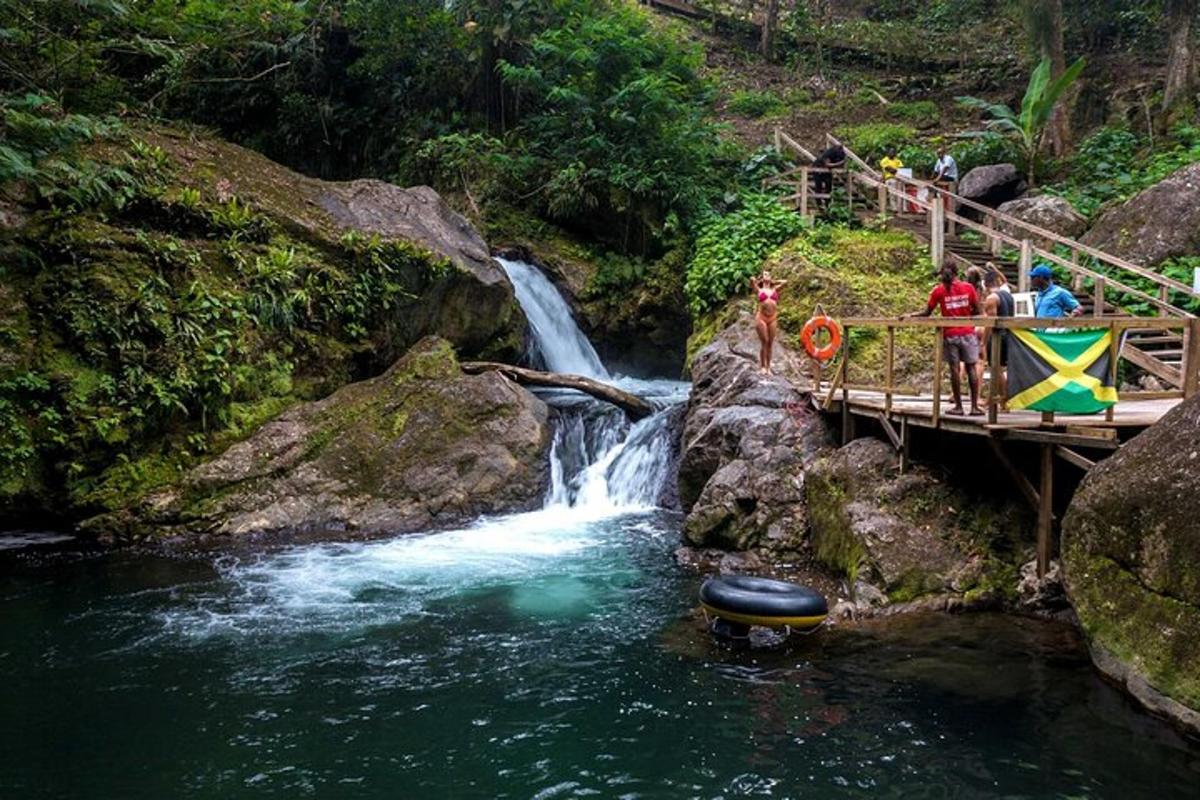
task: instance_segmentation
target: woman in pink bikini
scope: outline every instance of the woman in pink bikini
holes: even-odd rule
[[[763,271],[761,275],[750,280],[750,284],[757,296],[756,329],[761,342],[759,362],[760,373],[771,374],[771,362],[774,342],[778,328],[778,305],[780,297],[779,291],[787,281],[777,281],[772,279],[769,272]]]

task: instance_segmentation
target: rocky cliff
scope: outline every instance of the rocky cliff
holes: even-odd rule
[[[497,373],[463,375],[448,341],[431,337],[419,343],[381,376],[344,387],[326,399],[294,407],[215,458],[187,472],[177,485],[152,493],[136,506],[89,520],[84,527],[103,539],[121,541],[189,535],[241,536],[275,532],[352,532],[364,534],[401,533],[462,523],[480,515],[530,509],[540,502],[547,480],[550,429],[546,404]]]
[[[1200,517],[1196,514],[1200,487],[1200,400],[1200,396],[1184,403],[1090,471],[1074,497],[1063,522],[1062,555],[1068,592],[1098,666],[1148,707],[1200,731]]]

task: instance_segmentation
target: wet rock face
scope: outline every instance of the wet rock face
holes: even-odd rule
[[[1200,516],[1196,515],[1200,486],[1200,396],[1181,405],[1091,471],[1075,495],[1062,524],[1062,556],[1068,593],[1099,667],[1128,688],[1146,705],[1200,731]]]
[[[686,537],[695,546],[739,550],[762,547],[780,551],[794,551],[804,543],[807,526],[804,497],[804,469],[815,453],[833,444],[828,426],[786,374],[795,378],[795,357],[777,343],[776,360],[783,375],[763,376],[757,371],[757,340],[750,317],[743,316],[698,354],[693,363],[693,388],[685,418],[678,483],[681,506],[689,513],[685,526]]]
[[[974,168],[963,176],[958,185],[958,195],[993,208],[1019,197],[1027,190],[1027,185],[1019,170],[1012,164],[987,165]]]
[[[1084,243],[1143,266],[1152,266],[1174,257],[1200,253],[1200,164],[1192,164],[1176,171],[1162,181],[1144,190],[1127,201],[1103,212],[1082,239]]]
[[[546,484],[550,432],[547,407],[539,399],[496,373],[464,376],[447,341],[428,337],[380,377],[347,386],[322,401],[305,404],[288,411],[218,457],[187,474],[180,485],[154,495],[133,510],[90,520],[85,526],[105,536],[134,539],[146,536],[194,534],[241,535],[286,531],[359,531],[365,533],[399,533],[458,524],[480,515],[530,509],[540,503]]]
[[[867,606],[909,601],[928,595],[954,594],[972,597],[998,589],[1012,569],[992,555],[992,537],[1001,537],[1005,527],[1019,532],[1023,521],[1019,512],[1010,508],[986,509],[921,466],[900,475],[897,455],[891,445],[873,438],[858,439],[816,461],[808,470],[805,488],[813,549],[818,560],[853,583],[855,601]]]
[[[997,210],[1025,222],[1069,238],[1077,238],[1087,229],[1087,220],[1064,198],[1048,195],[1036,195],[1002,203]],[[1001,229],[1020,238],[1025,233],[1010,226],[1002,224]],[[1050,246],[1050,242],[1043,242],[1042,247]]]

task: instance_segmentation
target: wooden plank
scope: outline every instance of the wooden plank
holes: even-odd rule
[[[932,406],[932,420],[935,428],[939,425],[941,413],[942,372],[944,356],[944,337],[938,332],[935,336],[935,361],[934,388]]]
[[[1106,279],[1102,276],[1093,279],[1094,284],[1093,293],[1093,301],[1094,305],[1093,312],[1094,317],[1102,317],[1105,303],[1104,295],[1106,283]]]
[[[1181,387],[1183,382],[1180,371],[1160,361],[1145,351],[1140,350],[1132,346],[1127,342],[1120,352],[1120,356],[1174,386]],[[1120,339],[1115,334],[1113,339]]]
[[[895,317],[848,317],[843,320],[844,324],[851,324],[857,327],[884,327],[891,325],[899,328],[956,327],[969,325],[1007,330],[1030,329],[1044,329],[1051,325],[1057,329],[1079,329],[1114,328],[1118,331],[1133,330],[1155,331],[1166,330],[1186,330],[1191,318],[1127,317],[1105,317],[1101,324],[1090,318],[1059,318],[1050,323],[1044,318],[1001,318],[981,316],[945,319],[938,317],[921,317],[902,319]]]
[[[1096,462],[1064,446],[1055,445],[1055,454],[1064,460],[1073,465],[1086,472],[1095,466]]]
[[[849,390],[846,386],[849,374],[848,368],[850,357],[850,326],[843,326],[842,360],[843,384],[842,394],[843,412],[842,445],[848,444],[853,438],[853,423],[849,410]]]
[[[1026,441],[1049,445],[1059,445],[1069,447],[1079,447],[1109,450],[1115,450],[1119,448],[1119,442],[1114,439],[1105,439],[1088,436],[1032,429],[1021,429],[1013,428],[997,433],[998,437],[1007,440]]]
[[[1037,531],[1037,570],[1039,578],[1044,577],[1048,570],[1052,555],[1053,515],[1053,484],[1054,450],[1052,445],[1044,443],[1041,447],[1041,467]]]
[[[1026,500],[1035,511],[1039,510],[1041,502],[1038,492],[1026,477],[1012,462],[1004,451],[1002,445],[994,439],[989,439],[989,444],[997,458]]]
[[[1181,365],[1183,373],[1183,394],[1185,399],[1194,396],[1200,387],[1200,319],[1193,319],[1189,323],[1185,336],[1185,355]]]
[[[902,449],[902,441],[891,422],[885,414],[881,412],[877,412],[875,416],[876,419],[896,450]]]
[[[1003,368],[1000,363],[1002,335],[992,330],[989,343],[989,350],[990,372],[987,404],[988,408],[987,414],[988,422],[992,424],[997,423],[1000,402],[998,390],[999,381],[998,377],[1002,372]]]
[[[894,326],[887,326],[886,362],[886,370],[885,379],[886,387],[885,414],[890,414],[891,410],[894,388],[895,332]]]
[[[1020,248],[1018,280],[1018,292],[1024,293],[1030,291],[1030,273],[1032,266],[1032,246],[1030,240],[1024,239],[1020,243]]]
[[[904,474],[911,458],[911,434],[908,423],[907,417],[901,418],[901,428],[900,432],[901,440],[900,461],[899,470],[901,475]]]

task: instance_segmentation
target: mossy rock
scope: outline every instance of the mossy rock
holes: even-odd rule
[[[1200,520],[1196,513],[1196,499],[1200,492],[1200,398],[1193,397],[1090,471],[1073,499],[1063,523],[1062,556],[1069,597],[1101,666],[1132,690],[1142,700],[1181,720],[1190,716],[1174,704],[1191,710],[1194,724],[1200,725],[1200,559]]]

